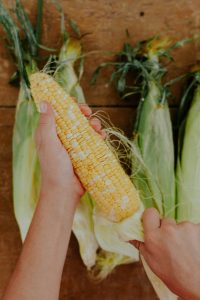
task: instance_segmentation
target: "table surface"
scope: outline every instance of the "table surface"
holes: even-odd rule
[[[130,135],[134,119],[137,102],[135,98],[129,101],[122,101],[111,86],[106,86],[109,71],[104,71],[96,86],[90,86],[89,81],[94,70],[98,64],[107,58],[103,51],[119,51],[126,39],[125,30],[129,30],[130,35],[129,42],[134,43],[157,34],[169,36],[175,41],[199,32],[200,18],[199,0],[167,0],[139,0],[125,0],[121,1],[109,0],[103,0],[99,1],[89,0],[82,1],[78,0],[64,0],[59,2],[63,5],[66,16],[77,21],[82,33],[89,33],[83,38],[84,52],[96,51],[87,56],[84,75],[82,82],[88,104],[96,111],[100,109],[108,113],[113,123]],[[9,85],[8,81],[14,70],[13,64],[1,40],[0,47],[0,175],[0,298],[21,250],[21,243],[18,228],[14,217],[12,199],[12,164],[11,160],[12,154],[11,150],[12,132],[18,89]],[[78,250],[78,244],[72,235],[63,274],[61,288],[60,299],[77,300],[97,300],[101,299],[108,300],[127,300],[131,299],[152,300],[157,298],[148,280],[140,263],[118,267],[108,278],[100,283],[93,282],[89,277],[81,261]],[[166,78],[173,78],[188,71],[190,65],[200,58],[199,43],[197,40],[174,52],[175,62],[169,65],[170,74]],[[45,15],[43,27],[43,44],[53,47],[59,47],[59,16],[50,1],[45,1]],[[174,96],[170,100],[170,106],[173,118],[175,118],[183,83],[179,83],[172,89]],[[31,19],[35,21],[36,5],[36,0],[22,1],[31,15]],[[10,9],[15,1],[4,1]]]

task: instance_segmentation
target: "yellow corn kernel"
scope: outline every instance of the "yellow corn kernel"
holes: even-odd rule
[[[112,221],[118,222],[132,215],[139,208],[139,196],[137,191],[115,156],[111,151],[106,143],[94,129],[90,125],[88,120],[81,112],[78,106],[74,101],[53,78],[46,74],[37,72],[30,77],[32,95],[38,108],[40,101],[46,101],[50,103],[55,111],[56,119],[57,132],[60,139],[70,156],[74,168],[80,180],[85,188],[91,195],[96,204],[103,215]]]

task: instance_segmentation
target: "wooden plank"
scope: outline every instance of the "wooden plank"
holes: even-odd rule
[[[128,0],[121,2],[110,0],[95,1],[89,0],[82,1],[78,0],[61,0],[67,18],[75,19],[79,25],[82,33],[90,33],[83,38],[84,49],[87,54],[94,50],[98,52],[88,55],[86,61],[85,74],[82,81],[83,87],[85,91],[88,103],[95,105],[120,105],[124,104],[116,94],[113,88],[106,86],[107,78],[110,72],[109,70],[105,71],[99,79],[97,87],[91,87],[89,83],[92,73],[99,64],[107,58],[102,51],[118,51],[126,39],[125,31],[128,29],[131,35],[130,42],[134,44],[140,40],[146,39],[154,35],[158,34],[170,36],[174,41],[190,36],[194,33],[199,32],[199,0],[179,0],[175,1],[156,0],[152,1],[146,0]],[[1,81],[0,98],[0,105],[6,106],[15,105],[17,96],[17,89],[8,85],[8,81],[14,70],[13,65],[1,42],[0,51],[0,77]],[[59,49],[59,16],[52,4],[50,0],[45,2],[43,44]],[[175,51],[175,62],[169,68],[170,74],[167,78],[173,78],[187,71],[190,65],[194,63],[198,57],[198,52],[199,41],[187,45],[183,48]],[[22,1],[31,15],[32,20],[35,21],[36,1]],[[177,98],[171,100],[172,105],[177,104],[182,84],[173,91]],[[9,1],[4,1],[11,9],[14,0]]]

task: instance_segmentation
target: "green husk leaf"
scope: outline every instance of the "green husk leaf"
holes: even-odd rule
[[[80,79],[80,73],[78,77],[75,70],[75,62],[79,59],[81,55],[82,47],[80,41],[80,40],[73,38],[68,38],[66,42],[65,41],[60,51],[59,56],[57,67],[54,77],[55,77],[56,81],[58,81],[65,90],[65,91],[69,93],[77,99],[79,103],[85,103],[85,99],[83,91],[79,83]],[[81,72],[83,75],[83,61],[82,64],[81,68],[82,68]]]
[[[7,10],[5,8],[2,3],[1,1],[0,4],[0,24],[1,22],[3,28],[7,35],[8,40],[16,60],[22,83],[22,84],[26,90],[27,96],[28,97],[29,96],[28,89],[29,85],[28,74],[27,76],[24,60],[24,53],[19,35],[19,29],[13,20],[11,16]]]
[[[177,178],[177,217],[178,221],[190,221],[194,223],[199,223],[200,217],[199,200],[200,180],[200,176],[199,172],[200,168],[199,149],[200,124],[199,120],[200,110],[200,94],[199,75],[197,74],[193,78],[187,89],[185,94],[183,95],[183,99],[181,105],[181,111],[183,106],[183,101],[187,109],[190,104],[189,110],[187,114],[183,119],[181,124],[179,128],[179,144],[177,166],[176,174]]]
[[[16,5],[15,12],[16,10],[16,15],[23,29],[26,34],[27,41],[26,45],[27,44],[29,48],[29,51],[28,51],[32,57],[35,57],[37,53],[38,47],[37,40],[35,36],[33,28],[29,18],[22,5],[20,0],[16,0]]]
[[[42,26],[43,10],[43,0],[37,0],[37,18],[35,32],[35,37],[38,45],[39,43],[40,45],[42,33]],[[38,56],[38,49],[36,49],[36,56]]]
[[[174,167],[174,154],[172,129],[168,106],[167,106],[166,100],[164,104],[160,103],[161,97],[161,93],[159,88],[155,82],[149,80],[149,92],[143,102],[143,106],[140,113],[140,119],[138,122],[138,126],[136,130],[134,142],[136,142],[141,152],[141,155],[145,164],[149,170],[151,175],[154,179],[161,193],[157,193],[156,205],[162,215],[174,217],[175,201],[175,190]]]
[[[13,152],[13,196],[15,215],[18,222],[22,240],[24,240],[29,227],[38,198],[40,185],[40,170],[34,140],[34,133],[37,126],[38,118],[39,115],[37,111],[34,103],[30,95],[28,75],[37,70],[37,66],[32,55],[34,53],[30,53],[30,49],[24,48],[24,44],[20,38],[19,31],[20,31],[9,13],[0,1],[0,21],[7,35],[10,50],[12,53],[17,66],[17,70],[14,77],[11,78],[11,81],[19,79],[20,85],[20,90],[17,104],[13,134],[13,142],[12,146]],[[18,13],[21,19],[24,12],[21,3],[17,0],[16,4]],[[32,33],[31,23],[27,30],[31,30],[31,35]],[[24,21],[28,22],[27,16],[26,14]],[[26,36],[28,36],[29,32],[26,32]]]
[[[20,230],[22,241],[24,241],[33,216],[37,201],[39,197],[40,181],[40,168],[37,155],[34,139],[35,130],[37,126],[39,115],[32,99],[27,99],[21,86],[16,110],[14,130],[13,131],[13,142],[12,146],[13,152],[13,197],[15,214]]]
[[[81,37],[81,33],[79,28],[75,20],[71,19],[70,20],[70,25],[72,29],[77,36],[78,37],[80,38]]]

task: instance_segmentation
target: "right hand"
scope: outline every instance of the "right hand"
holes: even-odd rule
[[[136,241],[130,242],[139,249],[140,253],[154,273],[167,285],[170,290],[185,300],[200,300],[200,225],[193,224],[189,222],[184,222],[176,224],[175,220],[165,218],[161,220],[158,211],[153,208],[145,209],[143,216],[144,236],[144,243]]]

